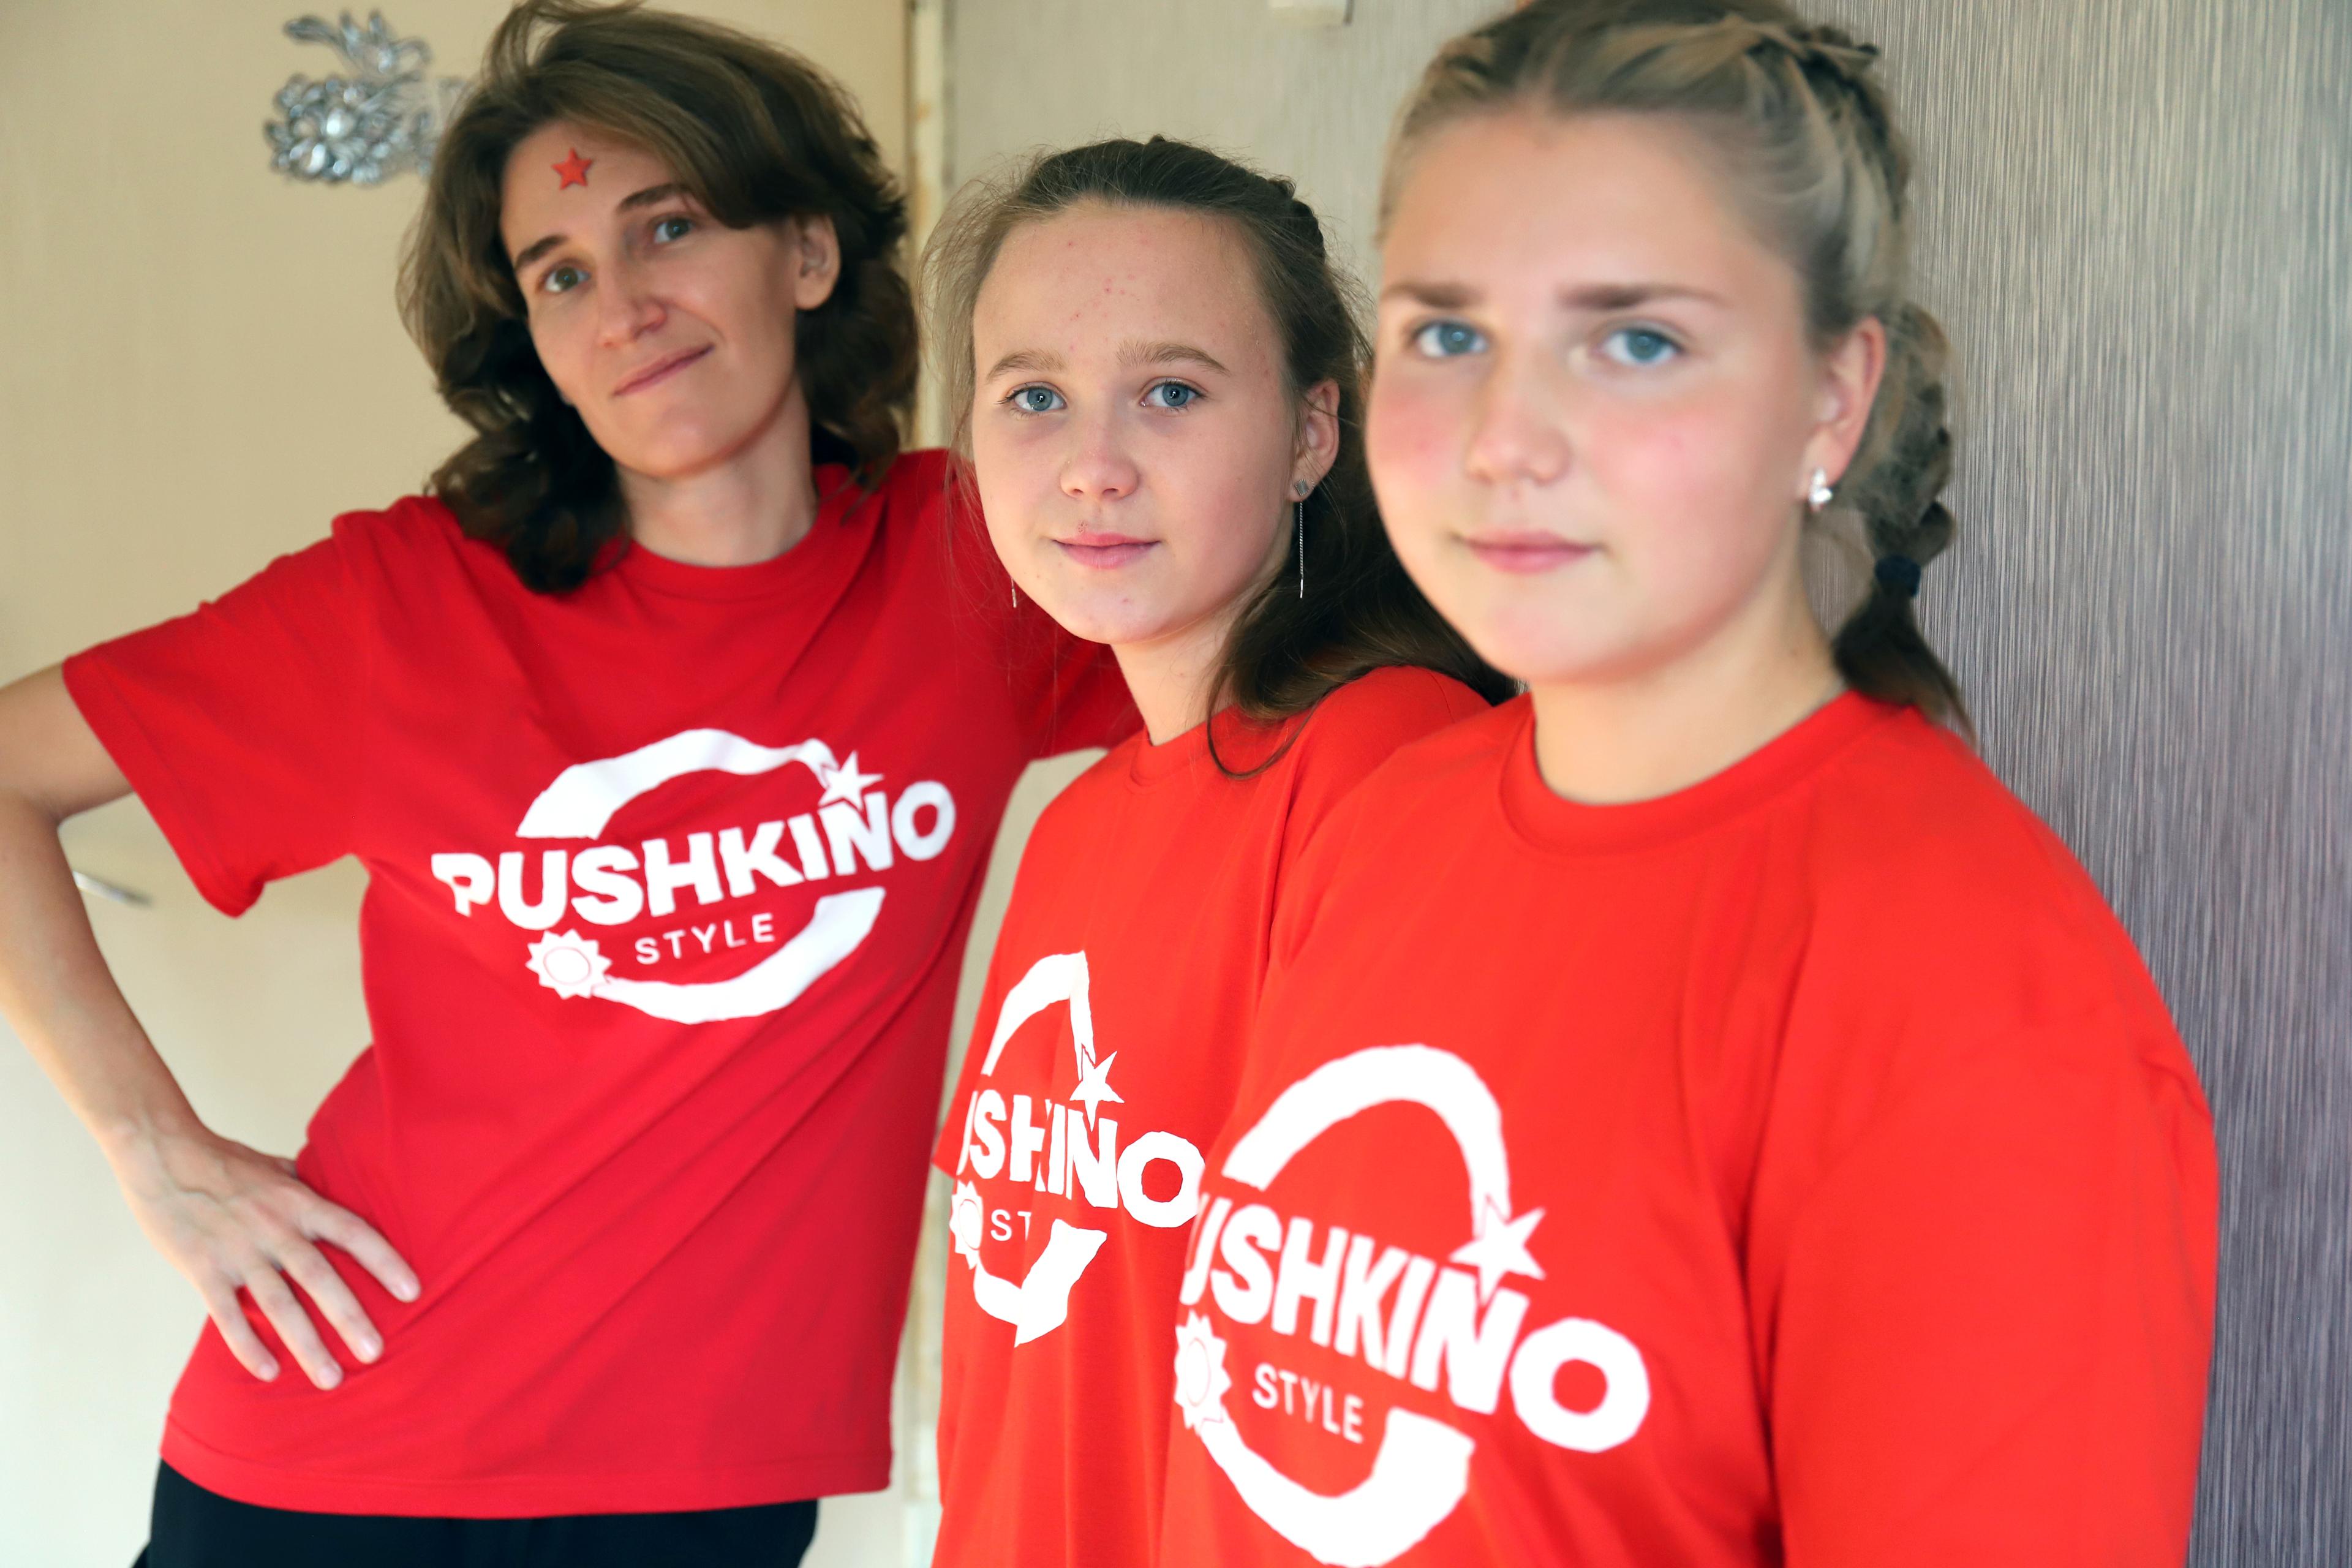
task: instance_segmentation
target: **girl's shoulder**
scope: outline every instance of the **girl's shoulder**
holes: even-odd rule
[[[1876,728],[1848,752],[1809,805],[1807,897],[1813,949],[1857,975],[1880,975],[1888,990],[1965,1029],[2032,1016],[2107,1019],[2164,1057],[2168,1071],[2183,1060],[2158,988],[2126,928],[2066,843],[1959,737],[1909,711]]]

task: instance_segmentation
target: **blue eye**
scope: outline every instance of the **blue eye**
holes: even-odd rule
[[[1629,327],[1612,331],[1603,342],[1603,353],[1617,363],[1634,367],[1646,367],[1662,363],[1680,353],[1680,346],[1664,333],[1649,328]]]
[[[1145,394],[1146,405],[1169,409],[1182,409],[1198,400],[1202,395],[1199,390],[1181,383],[1170,381],[1156,384]]]
[[[1055,412],[1066,405],[1059,394],[1048,387],[1032,384],[1017,388],[1004,399],[1007,404],[1021,413],[1034,415]]]
[[[691,219],[682,216],[673,216],[657,220],[653,226],[653,233],[657,240],[667,242],[680,238],[693,230],[694,225]]]
[[[1412,345],[1420,353],[1432,358],[1451,358],[1481,352],[1486,347],[1486,339],[1475,329],[1459,321],[1440,321],[1428,323],[1416,331],[1412,337]]]

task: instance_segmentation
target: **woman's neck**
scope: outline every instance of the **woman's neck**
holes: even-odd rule
[[[1179,631],[1149,642],[1111,645],[1150,743],[1163,745],[1209,719],[1230,634],[1240,607],[1238,603]]]
[[[1730,624],[1690,653],[1631,679],[1531,684],[1537,763],[1547,785],[1566,799],[1591,805],[1623,804],[1663,796],[1704,781],[1759,749],[1837,696],[1841,688],[1829,645],[1799,589]]]
[[[689,473],[658,478],[621,469],[620,485],[633,541],[656,555],[692,565],[723,567],[754,564],[783,554],[807,536],[816,512],[808,409],[796,380],[772,419],[751,441],[721,459]]]

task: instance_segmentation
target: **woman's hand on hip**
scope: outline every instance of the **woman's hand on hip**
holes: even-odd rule
[[[399,1300],[414,1301],[420,1289],[413,1270],[379,1232],[358,1215],[325,1199],[296,1177],[294,1164],[199,1128],[140,1141],[116,1152],[116,1174],[142,1228],[158,1249],[194,1285],[232,1353],[253,1374],[267,1381],[278,1375],[278,1365],[247,1316],[238,1293],[248,1295],[314,1385],[336,1387],[343,1374],[295,1286],[361,1363],[373,1363],[383,1352],[382,1336],[319,1246],[327,1243],[344,1250]]]

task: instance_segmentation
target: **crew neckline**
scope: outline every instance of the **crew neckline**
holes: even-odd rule
[[[846,465],[827,463],[817,466],[813,479],[818,498],[817,510],[807,533],[782,552],[765,561],[737,566],[707,566],[673,560],[631,541],[624,545],[613,571],[632,585],[671,595],[708,600],[741,601],[798,592],[822,563],[853,533],[852,526],[882,492],[867,492],[853,482]]]
[[[1756,750],[1705,780],[1663,796],[1623,804],[1591,805],[1562,798],[1542,779],[1534,751],[1534,710],[1531,698],[1519,698],[1523,710],[1507,746],[1500,781],[1500,805],[1515,832],[1538,847],[1563,853],[1611,853],[1657,847],[1714,827],[1799,783],[1861,736],[1902,716],[1907,710],[1846,691]]]
[[[1229,704],[1208,720],[1160,743],[1151,743],[1147,731],[1136,733],[1127,772],[1130,784],[1148,788],[1202,765],[1214,770],[1217,759],[1209,754],[1213,725],[1218,756],[1230,767],[1245,772],[1266,763],[1284,735],[1303,715],[1268,723],[1249,720]]]

